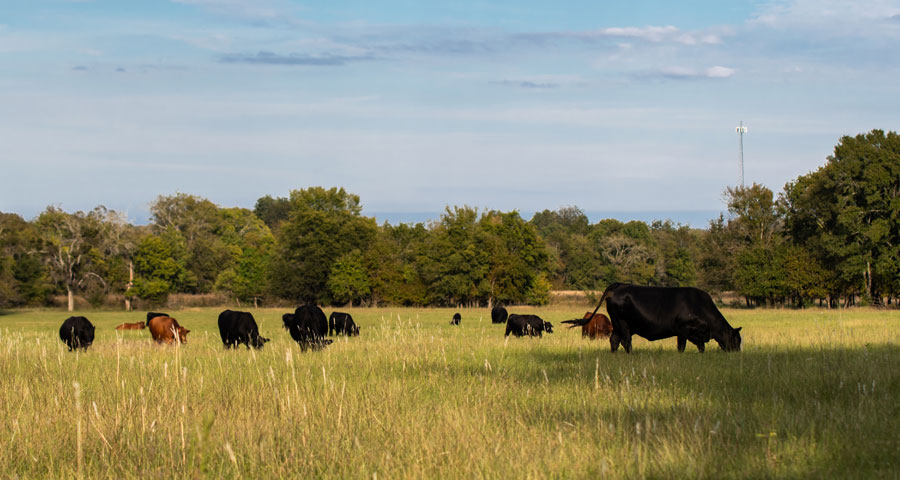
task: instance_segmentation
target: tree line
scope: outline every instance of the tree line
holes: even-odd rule
[[[592,223],[577,206],[543,211],[526,220],[516,211],[481,210],[465,206],[447,207],[438,220],[429,223],[391,225],[363,215],[359,197],[340,188],[314,187],[292,191],[288,197],[261,197],[253,209],[221,207],[204,198],[187,194],[160,196],[151,206],[151,222],[141,226],[130,224],[122,214],[100,206],[91,211],[68,213],[52,205],[30,222],[13,213],[0,213],[0,308],[46,304],[55,295],[67,295],[70,310],[78,294],[97,306],[110,294],[121,294],[127,304],[136,298],[148,304],[164,304],[169,294],[221,292],[239,301],[264,304],[279,300],[339,305],[438,305],[547,304],[551,290],[599,291],[612,282],[667,286],[697,286],[714,293],[735,292],[747,306],[820,304],[826,306],[892,303],[900,293],[900,135],[875,129],[867,134],[842,137],[822,167],[787,183],[778,195],[762,185],[726,188],[727,211],[701,230],[665,221],[645,222],[607,219]]]

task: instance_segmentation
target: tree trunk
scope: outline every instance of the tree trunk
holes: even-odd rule
[[[125,292],[125,307],[126,311],[131,311],[132,309],[131,297],[130,297],[128,292],[133,285],[134,275],[134,270],[133,261],[129,261],[129,281],[126,285]]]
[[[871,266],[870,261],[867,260],[866,265],[866,271],[865,275],[866,285],[866,295],[868,300],[874,303],[875,301],[872,294],[872,281]]]
[[[71,285],[67,285],[68,312],[69,311],[70,312],[74,311],[74,296],[73,291]]]

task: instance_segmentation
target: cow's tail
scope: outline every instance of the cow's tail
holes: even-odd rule
[[[575,319],[571,320],[567,320],[560,322],[563,324],[570,324],[568,328],[573,328],[578,326],[582,326],[586,324],[591,320],[589,319]]]
[[[620,283],[613,283],[608,286],[603,293],[597,306],[590,316],[586,318],[580,319],[576,319],[563,321],[560,323],[566,324],[570,324],[569,328],[572,328],[585,325],[591,321],[594,317],[608,296],[609,292],[616,287],[620,285]]]
[[[592,319],[607,298],[611,290],[612,290],[622,284],[618,283],[613,283],[608,286],[604,291],[599,301],[597,306],[588,319]]]

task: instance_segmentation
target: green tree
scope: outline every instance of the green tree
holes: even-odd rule
[[[696,284],[697,272],[695,260],[698,254],[696,246],[700,237],[688,227],[680,225],[676,227],[671,221],[654,221],[650,229],[653,240],[653,249],[655,253],[655,284],[663,286],[692,286]]]
[[[727,242],[736,261],[732,278],[734,285],[738,292],[750,301],[773,303],[788,296],[785,275],[779,261],[779,252],[785,247],[783,235],[783,216],[771,190],[764,186],[755,183],[748,187],[735,187],[726,189],[726,197],[730,216],[725,233],[730,237]]]
[[[414,225],[401,224],[396,227],[386,223],[378,229],[375,238],[363,255],[362,260],[369,281],[370,291],[369,301],[376,306],[382,302],[406,306],[426,304],[426,287],[421,278],[416,261],[417,256],[423,249],[429,233],[421,222]]]
[[[103,222],[108,210],[101,206],[88,213],[79,211],[69,214],[51,205],[34,221],[42,241],[42,253],[52,279],[67,292],[68,311],[74,311],[74,295],[79,286],[84,284],[87,278],[98,279],[105,282],[97,271],[103,268],[102,246],[105,241],[105,230]]]
[[[196,280],[186,266],[188,254],[184,239],[178,231],[170,230],[160,235],[146,235],[138,243],[134,258],[135,272],[137,276],[131,291],[127,294],[136,296],[155,304],[164,304],[169,294],[173,292],[190,290]]]
[[[736,269],[736,261],[734,253],[736,250],[734,236],[730,235],[724,216],[720,214],[718,218],[710,221],[708,228],[699,235],[696,257],[698,266],[698,274],[697,283],[700,288],[713,293],[719,293],[734,290],[734,273]]]
[[[217,277],[224,270],[233,266],[233,251],[220,235],[224,223],[218,206],[209,200],[193,195],[179,193],[171,196],[159,196],[150,209],[153,222],[153,231],[158,234],[169,231],[179,232],[187,252],[186,263],[188,269],[196,281],[185,284],[178,288],[190,288],[190,290],[178,290],[190,293],[204,293],[212,291]]]
[[[900,269],[897,250],[900,245],[900,145],[900,133],[874,130],[869,133],[842,137],[824,166],[787,184],[783,198],[786,214],[786,229],[793,242],[811,252],[825,269],[835,273],[831,287],[836,294],[851,295],[861,291],[870,301],[880,302],[882,294],[894,295],[899,293],[897,280]]]
[[[490,284],[487,278],[490,267],[489,262],[489,253],[485,244],[486,239],[478,223],[478,210],[464,205],[464,207],[447,207],[439,222],[434,224],[417,261],[428,293],[428,302],[436,305],[478,304],[487,300],[490,290]]]
[[[308,302],[331,303],[333,299],[327,285],[328,278],[334,264],[341,256],[355,250],[365,251],[375,237],[377,229],[374,219],[361,216],[361,207],[358,196],[347,193],[343,188],[332,188],[327,190],[321,187],[291,191],[291,211],[289,219],[282,224],[277,236],[277,259],[270,270],[272,287],[275,293],[284,298]]]
[[[267,225],[250,210],[239,208],[225,208],[218,211],[219,220],[214,232],[217,238],[227,249],[229,257],[216,279],[215,289],[226,292],[241,301],[253,302],[256,307],[260,299],[264,298],[269,290],[268,273],[275,250],[275,239]]]
[[[284,221],[288,220],[292,209],[290,198],[280,197],[274,198],[269,195],[267,195],[258,199],[253,210],[254,214],[264,222],[271,230],[276,231]]]
[[[632,221],[624,223],[614,219],[604,219],[593,225],[590,237],[591,242],[599,253],[601,263],[597,268],[600,273],[600,286],[615,282],[623,282],[649,286],[655,282],[655,260],[653,246],[653,238],[649,228],[645,223],[638,221]]]
[[[588,217],[577,207],[563,207],[556,211],[545,210],[534,215],[531,221],[546,244],[548,257],[548,271],[552,285],[559,289],[570,289],[591,290],[600,288],[603,260],[598,248],[588,236],[592,230]]]
[[[41,254],[41,241],[33,224],[26,221],[16,214],[0,212],[0,308],[12,307],[43,302],[53,287],[49,280],[47,270],[42,263]]]
[[[546,246],[535,225],[524,221],[516,211],[508,212],[488,211],[483,214],[479,222],[482,242],[488,253],[487,280],[489,288],[488,297],[488,305],[492,305],[496,300],[502,303],[527,302],[529,297],[542,298],[544,289],[549,296],[549,281],[545,277],[540,277],[541,283],[540,288],[536,285],[540,275],[547,272],[549,265]]]
[[[360,302],[371,293],[369,278],[363,263],[363,256],[359,250],[354,250],[339,257],[332,267],[327,283],[328,288],[334,301],[342,304]]]

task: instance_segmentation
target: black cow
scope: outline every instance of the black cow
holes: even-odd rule
[[[724,351],[741,351],[741,328],[733,329],[716,307],[708,293],[694,287],[649,287],[618,283],[613,283],[603,292],[595,314],[605,299],[613,330],[610,339],[611,351],[615,352],[621,343],[627,353],[631,352],[631,335],[638,335],[652,341],[677,336],[678,351],[683,353],[687,340],[696,345],[700,352],[704,351],[706,342],[714,338]]]
[[[82,316],[73,316],[66,319],[61,326],[59,331],[60,339],[69,347],[69,351],[79,348],[86,349],[92,345],[95,333],[95,328],[87,318]]]
[[[252,315],[248,312],[225,310],[218,316],[218,324],[222,341],[226,348],[236,347],[240,344],[244,344],[249,349],[251,346],[258,349],[263,347],[264,343],[270,340],[260,336],[257,324]]]
[[[329,335],[341,335],[345,334],[349,336],[359,336],[359,328],[355,323],[351,315],[347,313],[339,312],[332,312],[329,317],[328,321],[329,329]]]
[[[332,343],[332,340],[324,338],[328,330],[328,322],[322,310],[317,305],[304,305],[296,309],[288,327],[290,335],[300,346],[303,352],[308,348],[315,350],[319,350]]]
[[[283,328],[285,329],[289,329],[289,324],[293,323],[294,315],[293,313],[287,313],[282,315],[283,323]]]
[[[152,312],[148,312],[146,318],[146,325],[149,327],[150,320],[155,317],[168,317],[170,316],[166,313]]]
[[[450,325],[459,325],[461,321],[461,317],[460,313],[456,312],[453,316],[450,322]]]
[[[511,333],[515,336],[519,337],[528,335],[542,337],[542,332],[553,333],[552,324],[544,321],[539,317],[535,315],[528,315],[510,314],[506,322],[507,326],[505,336],[509,336]]]
[[[491,315],[492,323],[498,324],[506,322],[508,317],[508,313],[506,309],[501,306],[495,306],[491,311]]]

